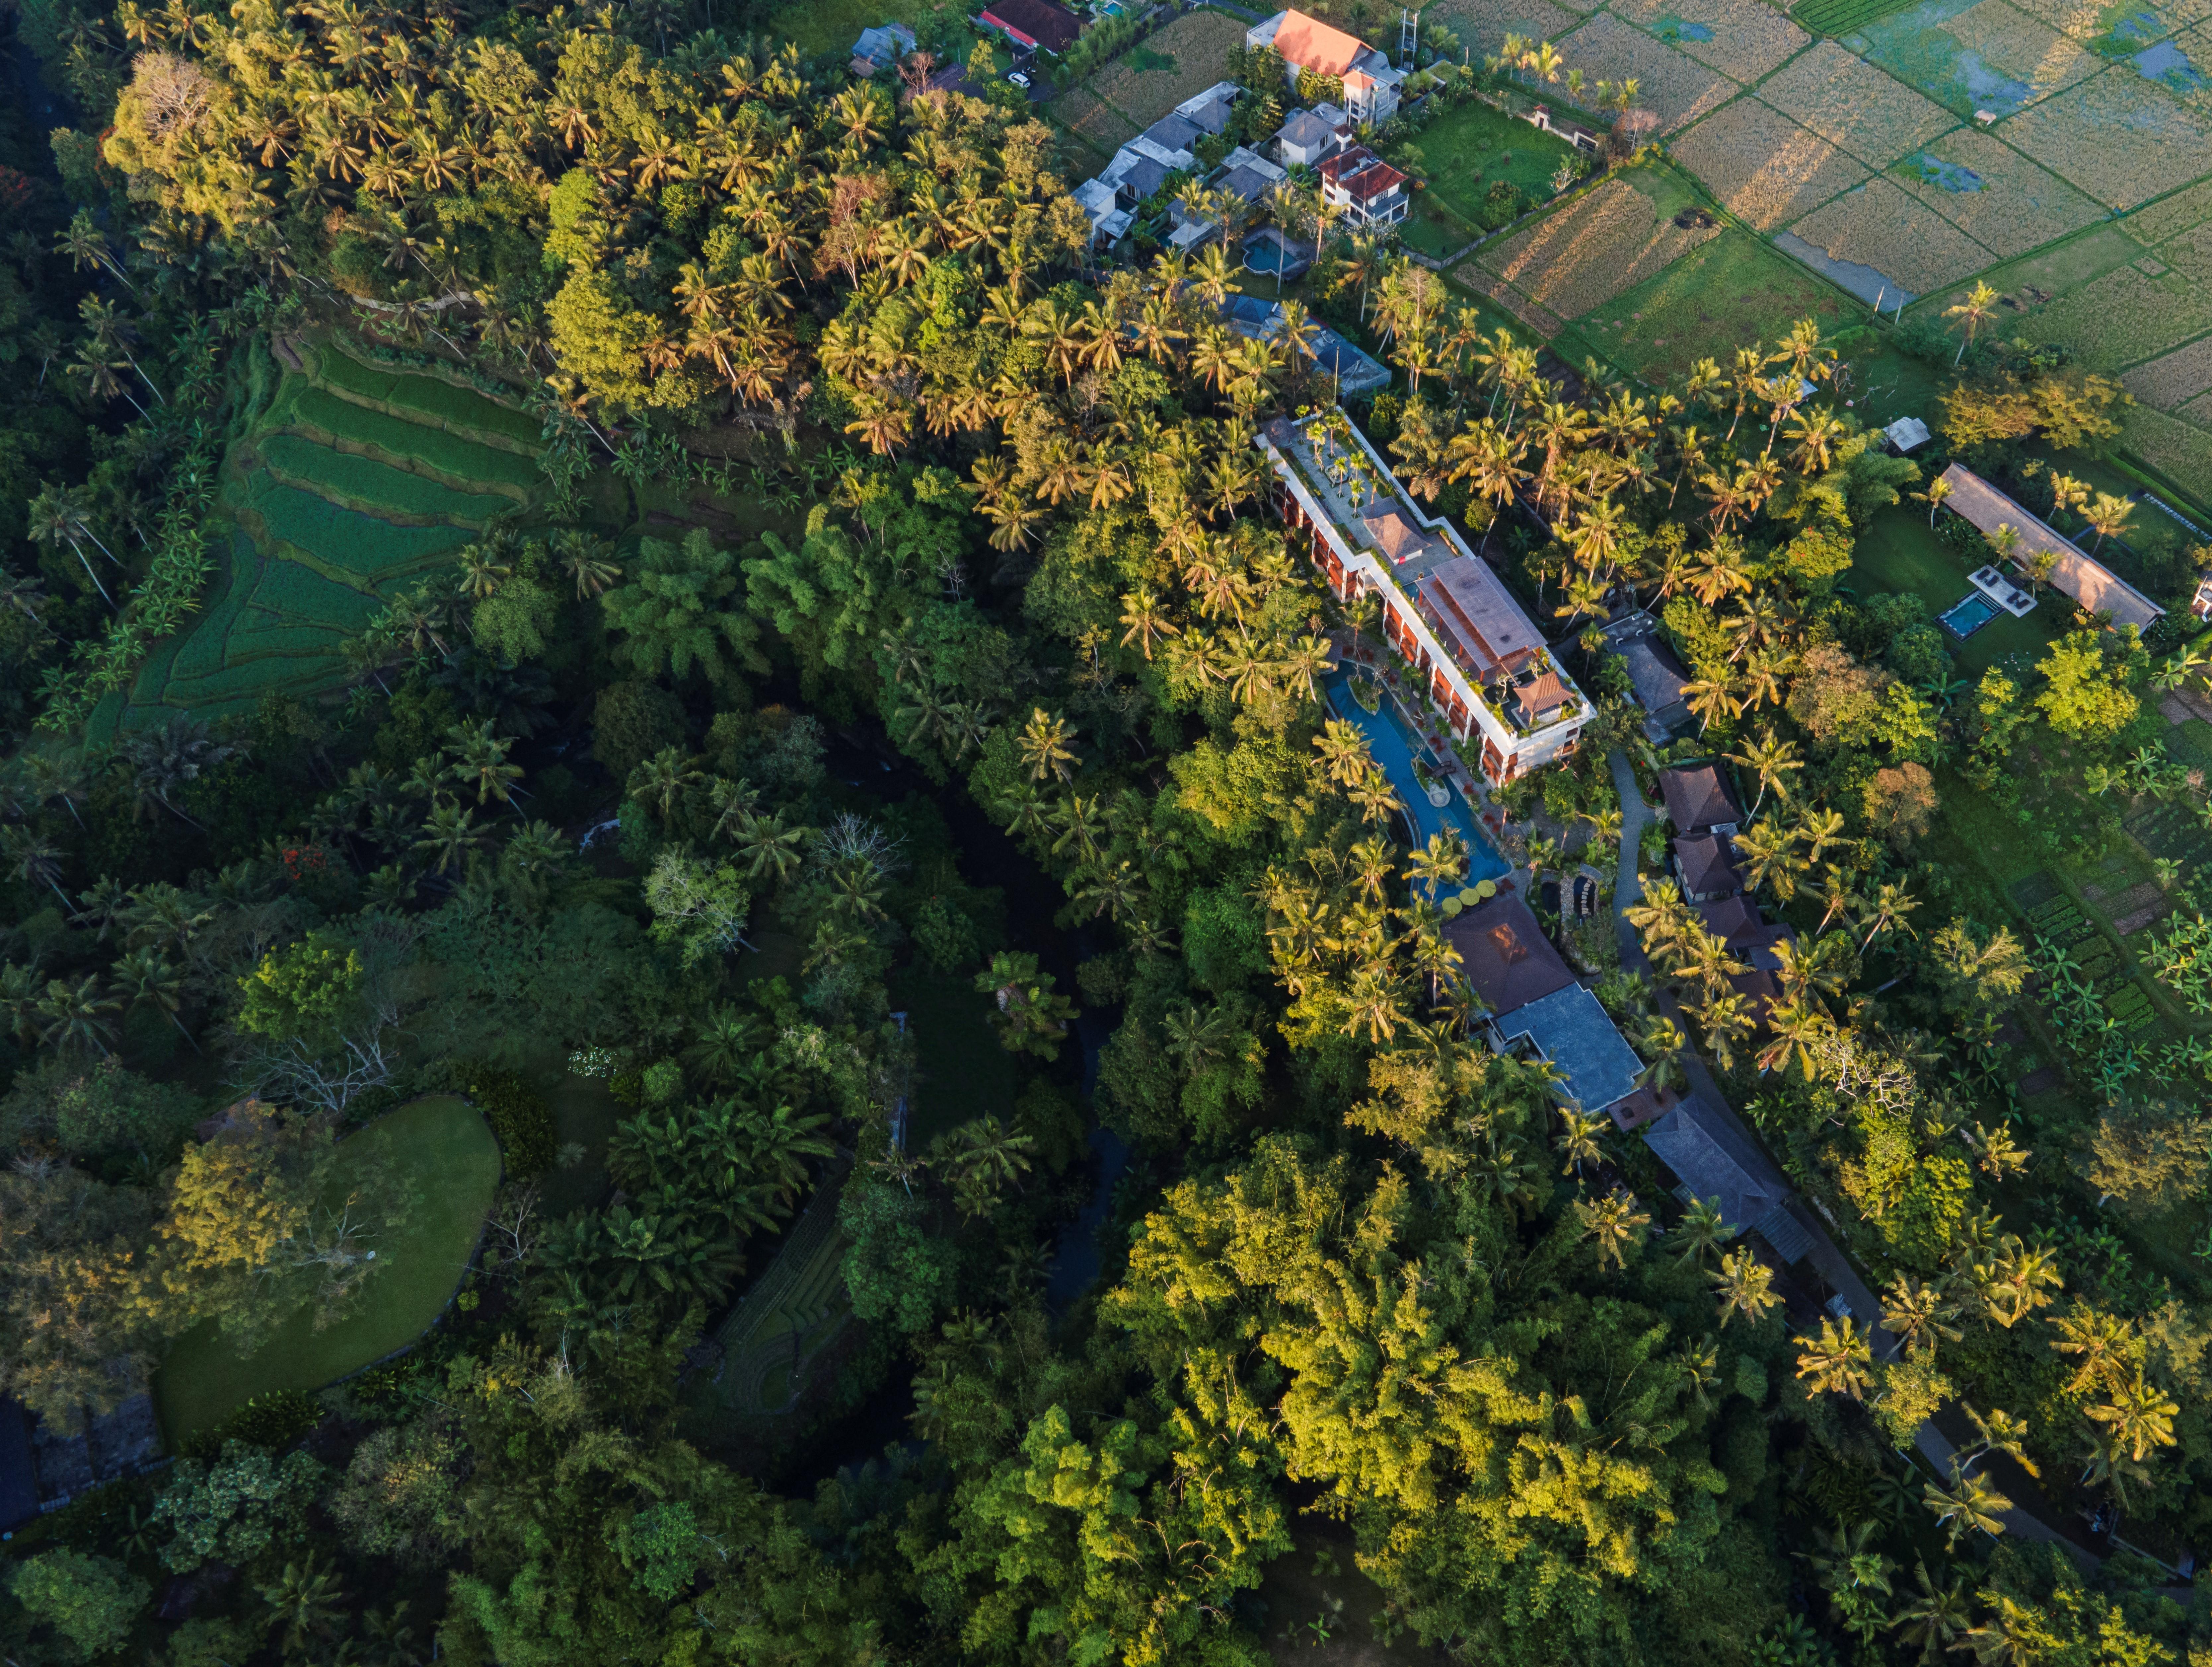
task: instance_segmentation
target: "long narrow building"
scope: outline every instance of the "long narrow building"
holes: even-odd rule
[[[1491,567],[1473,553],[1448,520],[1425,515],[1356,424],[1334,409],[1297,423],[1279,417],[1263,426],[1255,441],[1273,465],[1277,509],[1287,525],[1305,537],[1310,558],[1341,601],[1366,592],[1382,600],[1383,629],[1392,648],[1418,672],[1437,715],[1456,740],[1478,745],[1480,773],[1495,786],[1573,753],[1593,707],[1548,650],[1542,635]]]

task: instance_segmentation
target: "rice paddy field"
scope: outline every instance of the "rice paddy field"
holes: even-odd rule
[[[527,510],[539,484],[538,423],[527,413],[430,370],[374,365],[324,345],[295,343],[269,406],[225,458],[216,516],[228,555],[215,589],[186,631],[158,646],[125,696],[110,696],[93,715],[89,732],[101,739],[163,721],[173,711],[204,717],[249,710],[271,690],[303,697],[331,689],[344,676],[340,648],[398,590],[446,563],[494,518]]]
[[[1993,331],[2067,346],[2082,367],[2121,379],[2138,403],[2125,411],[2120,447],[2142,468],[2200,503],[2212,500],[2212,0],[1806,0],[1794,7],[1757,0],[1442,0],[1438,15],[1478,52],[1493,51],[1507,33],[1549,41],[1560,55],[1561,79],[1527,88],[1556,108],[1571,105],[1565,80],[1636,79],[1671,161],[1723,222],[1717,234],[1637,244],[1624,197],[1585,194],[1457,263],[1451,276],[1575,359],[1592,348],[1632,374],[1661,379],[1809,313],[1847,329],[1878,307],[1940,314],[1982,279],[2002,295]],[[1467,165],[1455,113],[1420,139],[1437,199],[1468,219],[1486,176]],[[1622,263],[1620,283],[1599,276],[1606,260]]]

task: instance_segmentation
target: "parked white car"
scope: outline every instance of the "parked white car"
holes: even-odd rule
[[[1010,70],[1006,77],[1010,84],[1027,91],[1031,86],[1031,80],[1027,74],[1020,70]]]

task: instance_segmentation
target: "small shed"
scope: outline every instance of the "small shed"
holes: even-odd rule
[[[1930,432],[1924,422],[1916,417],[1905,417],[1894,421],[1884,431],[1891,447],[1899,455],[1905,455],[1929,441]]]

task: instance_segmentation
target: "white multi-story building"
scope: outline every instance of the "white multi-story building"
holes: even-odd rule
[[[1341,600],[1371,593],[1382,602],[1383,634],[1396,654],[1421,674],[1430,699],[1456,740],[1476,746],[1482,775],[1495,786],[1571,754],[1594,713],[1591,704],[1550,653],[1540,633],[1500,580],[1444,520],[1425,515],[1396,479],[1390,467],[1349,418],[1334,409],[1298,423],[1279,417],[1265,425],[1255,441],[1273,465],[1275,505],[1286,524],[1309,535],[1310,557]]]

